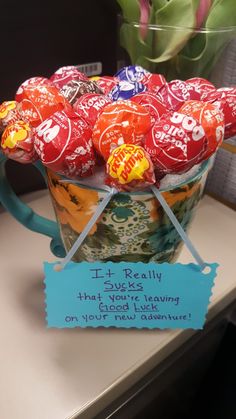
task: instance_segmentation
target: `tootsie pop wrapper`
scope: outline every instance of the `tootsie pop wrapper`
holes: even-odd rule
[[[129,65],[131,66],[126,66],[120,69],[115,75],[115,77],[122,81],[125,81],[133,83],[136,82],[141,82],[144,77],[150,73],[142,67],[141,66],[133,65]]]
[[[91,137],[92,131],[88,124],[74,112],[59,111],[55,113],[36,128],[35,132],[35,149],[42,163],[53,171],[63,175],[69,178],[73,178],[84,177],[92,175],[95,164],[95,157]]]
[[[17,105],[18,105],[16,101],[4,101],[0,106],[0,133],[4,130],[7,125],[12,123],[20,119],[20,117],[19,110]]]
[[[151,129],[151,119],[148,111],[142,106],[130,101],[119,101],[114,103],[107,105],[99,116],[94,126],[92,138],[94,146],[98,152],[102,155],[105,160],[108,158],[113,149],[125,143],[140,145],[144,139],[144,135]]]
[[[22,119],[30,123],[33,127],[37,127],[40,123],[56,112],[64,109],[65,108],[71,108],[71,106],[62,95],[61,95],[56,87],[47,85],[40,86],[29,86],[25,89],[24,93],[24,97],[19,106]]]
[[[110,99],[106,96],[105,95],[90,93],[92,94],[85,94],[78,99],[76,101],[73,106],[74,109],[76,113],[78,113],[81,117],[85,119],[88,124],[92,127],[93,127],[99,115],[102,111],[106,105],[112,103]]]
[[[236,87],[229,88],[221,88],[211,92],[209,92],[204,95],[204,101],[212,103],[219,109],[223,111],[224,117],[225,127],[224,138],[226,139],[231,137],[236,134]]]
[[[142,83],[136,82],[131,82],[122,80],[109,92],[108,96],[114,101],[123,100],[127,100],[134,96],[135,95],[142,92],[146,90],[146,88]]]
[[[108,176],[106,183],[120,190],[132,191],[133,190],[141,190],[155,183],[155,178],[153,165],[149,156],[143,147],[130,144],[124,144],[114,149],[107,161],[106,169]]]
[[[206,136],[207,141],[206,148],[202,157],[203,160],[209,158],[218,148],[221,144],[223,140],[224,136],[224,113],[213,104],[200,101],[186,101],[182,106],[178,112],[191,116],[197,120],[201,124],[204,129]]]
[[[205,132],[203,128],[196,119],[180,113],[174,112],[172,115],[165,116],[155,123],[151,131],[145,136],[144,147],[149,154],[155,167],[161,172],[166,173],[182,173],[190,169],[192,166],[200,161],[206,147],[206,139]]]
[[[182,105],[186,101],[191,99],[195,100],[199,100],[201,95],[199,91],[197,91],[195,87],[192,86],[186,82],[181,80],[174,80],[164,85],[159,89],[158,94],[161,100],[166,106],[168,109],[177,111]]]
[[[101,89],[103,94],[105,95],[109,94],[112,89],[119,83],[119,79],[115,77],[109,76],[95,76],[90,78],[91,81],[95,82],[97,86]]]
[[[143,106],[149,112],[151,119],[151,125],[153,126],[156,121],[159,120],[162,115],[168,112],[167,108],[161,100],[157,96],[152,93],[148,92],[144,92],[131,97],[131,101]]]
[[[27,98],[27,95],[25,95],[25,89],[26,91],[28,87],[47,86],[52,86],[52,84],[50,80],[44,77],[37,76],[39,77],[33,77],[29,79],[28,79],[21,84],[18,89],[15,96],[15,100],[18,102],[20,102],[25,98]]]
[[[144,76],[142,80],[142,84],[147,88],[147,92],[154,93],[152,94],[157,94],[161,87],[165,85],[167,83],[165,77],[161,74],[155,74],[149,73]]]
[[[70,104],[74,104],[76,100],[82,96],[87,93],[92,93],[101,94],[103,93],[101,89],[97,86],[95,82],[88,80],[90,81],[78,80],[72,80],[70,81],[64,85],[60,91],[60,92]]]
[[[195,77],[193,78],[188,79],[185,81],[188,85],[189,84],[194,87],[196,91],[200,94],[200,98],[198,99],[202,100],[202,96],[210,92],[212,92],[216,90],[216,88],[211,82],[206,79],[199,77]]]
[[[18,120],[13,123],[8,125],[5,129],[2,135],[1,140],[1,149],[4,154],[9,158],[23,164],[31,163],[37,160],[38,157],[34,149],[34,138],[33,131],[29,124],[24,121]]]
[[[72,80],[82,80],[87,81],[89,80],[87,76],[83,73],[78,70],[76,66],[64,66],[60,68],[50,77],[50,81],[54,84],[56,88],[60,89],[65,85]]]

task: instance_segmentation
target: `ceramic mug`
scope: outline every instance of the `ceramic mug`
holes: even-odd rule
[[[183,243],[179,235],[153,193],[148,189],[142,192],[120,192],[114,195],[105,209],[74,256],[73,260],[78,262],[82,261],[147,262],[173,262],[177,259]],[[9,212],[21,223],[32,230],[52,237],[51,250],[57,257],[63,257],[72,246],[94,213],[98,205],[107,193],[103,190],[78,184],[37,165],[46,178],[56,216],[57,222],[50,221],[37,215],[17,198],[9,185],[5,176],[4,166],[6,158],[0,155],[0,201]],[[186,232],[194,215],[197,205],[201,198],[209,167],[209,162],[204,162],[196,175],[185,182],[162,192],[165,199]]]

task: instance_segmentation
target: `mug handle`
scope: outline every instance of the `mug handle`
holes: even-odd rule
[[[5,166],[7,159],[5,156],[0,153],[0,202],[11,215],[24,226],[32,231],[42,234],[52,238],[50,244],[50,248],[53,254],[57,257],[65,257],[66,253],[60,236],[59,229],[57,223],[39,215],[34,212],[29,206],[25,204],[17,197],[8,181],[6,177]],[[45,179],[45,170],[39,162],[36,162],[34,165],[40,172]]]

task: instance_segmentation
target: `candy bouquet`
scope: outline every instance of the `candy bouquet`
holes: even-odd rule
[[[65,245],[68,250],[82,231],[101,199],[98,190],[103,191],[113,188],[120,193],[103,215],[99,223],[94,225],[79,252],[75,260],[125,260],[156,261],[173,260],[173,243],[179,243],[180,239],[172,226],[170,231],[158,213],[160,209],[154,197],[146,199],[147,209],[139,197],[133,209],[130,196],[146,194],[152,184],[161,190],[174,188],[193,178],[209,158],[215,154],[224,139],[236,134],[236,88],[215,88],[211,82],[202,78],[192,78],[186,81],[174,80],[167,82],[162,74],[153,74],[138,66],[124,67],[113,76],[102,76],[90,78],[78,71],[76,65],[59,68],[50,78],[34,77],[21,84],[16,93],[15,100],[2,103],[0,107],[1,151],[9,158],[24,164],[40,161],[48,173],[49,185]],[[199,192],[192,181],[188,189],[179,187],[166,199],[184,228],[195,200],[199,200]],[[160,242],[157,229],[165,240],[165,249],[158,249]],[[176,198],[176,192],[181,193],[184,209]],[[139,218],[143,220],[146,227],[140,227]],[[117,222],[117,230],[113,228],[112,222]]]

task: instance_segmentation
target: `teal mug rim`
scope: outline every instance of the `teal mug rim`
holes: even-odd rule
[[[182,187],[188,184],[193,182],[204,175],[211,165],[212,159],[213,161],[214,156],[212,156],[207,160],[206,160],[200,165],[199,169],[196,174],[174,186],[167,188],[159,188],[160,192],[166,192],[174,190]],[[107,190],[100,188],[87,185],[84,184],[79,181],[74,180],[66,177],[57,173],[56,173],[61,179],[61,181],[65,180],[68,184],[70,183],[78,186],[84,189],[95,190],[93,191],[102,192],[108,192]],[[130,192],[124,191],[119,191],[119,193],[130,195],[144,195],[151,192],[149,188],[148,188],[143,191]]]

